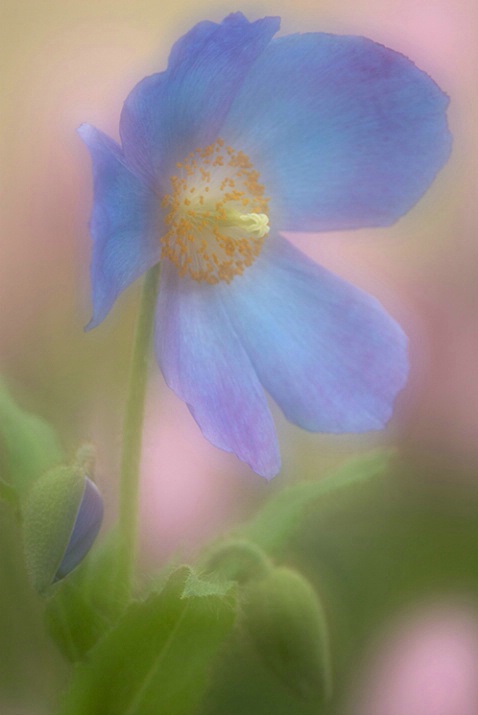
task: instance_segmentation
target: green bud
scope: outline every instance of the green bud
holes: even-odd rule
[[[326,619],[320,600],[311,585],[302,575],[288,568],[280,567],[272,570],[261,580],[252,584],[247,588],[244,604],[244,623],[249,636],[257,652],[263,661],[287,687],[305,699],[328,699],[331,694],[331,670],[328,632]]]
[[[205,572],[214,572],[221,575],[224,579],[244,584],[253,579],[261,578],[272,568],[272,564],[265,552],[254,543],[240,539],[235,539],[222,542],[216,545],[209,551],[204,568]]]
[[[64,577],[79,563],[89,550],[99,530],[103,514],[103,504],[101,496],[94,484],[77,465],[58,467],[48,472],[35,482],[27,497],[23,513],[23,530],[26,564],[34,588],[41,593],[56,581]]]

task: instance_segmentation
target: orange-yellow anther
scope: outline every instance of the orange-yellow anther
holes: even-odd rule
[[[265,188],[260,182],[260,176],[245,153],[226,146],[220,137],[216,142],[202,149],[198,149],[177,165],[179,173],[171,177],[172,193],[163,197],[162,206],[169,209],[166,219],[168,231],[161,239],[163,254],[175,264],[181,276],[189,275],[197,281],[215,284],[223,280],[229,283],[253,263],[259,254],[269,229],[267,212],[269,199],[264,196]]]

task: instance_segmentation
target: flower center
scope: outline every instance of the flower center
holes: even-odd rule
[[[161,239],[163,254],[175,264],[181,276],[188,274],[197,281],[216,284],[223,280],[228,283],[252,264],[260,253],[265,237],[269,231],[269,219],[267,214],[269,199],[264,197],[265,188],[259,181],[260,177],[249,158],[244,152],[226,146],[220,137],[214,144],[194,151],[182,162],[177,164],[178,174],[171,177],[172,193],[163,197],[162,206],[170,209],[166,217],[167,232]]]

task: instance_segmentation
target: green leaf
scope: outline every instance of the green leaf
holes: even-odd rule
[[[182,595],[182,598],[213,596],[224,597],[230,592],[234,585],[232,581],[219,579],[211,580],[205,580],[199,577],[198,575],[191,571],[187,577]]]
[[[48,469],[62,461],[63,453],[56,433],[48,423],[38,417],[23,410],[15,403],[3,381],[0,378],[0,461],[3,474],[6,480],[21,493],[27,489],[35,479]]]
[[[90,652],[88,663],[78,667],[74,675],[72,685],[60,711],[60,715],[192,715],[207,689],[209,672],[214,658],[233,625],[235,612],[233,595],[229,591],[225,596],[213,595],[190,595],[192,579],[187,590],[186,585],[192,573],[188,567],[182,567],[171,576],[164,589],[158,594],[152,594],[144,601],[131,605],[121,620]]]
[[[301,483],[282,490],[268,502],[259,514],[240,532],[241,536],[258,544],[267,552],[272,552],[281,548],[287,540],[300,525],[307,512],[321,498],[336,491],[364,482],[385,472],[394,453],[394,450],[378,450],[353,460],[319,481]]]

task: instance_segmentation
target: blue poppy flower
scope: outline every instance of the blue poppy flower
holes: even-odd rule
[[[312,262],[280,235],[280,231],[320,231],[391,225],[417,202],[448,158],[451,142],[446,120],[447,98],[432,80],[405,57],[365,38],[311,33],[272,38],[279,28],[279,18],[268,17],[251,23],[238,12],[219,24],[202,21],[173,46],[167,70],[141,80],[125,101],[120,123],[121,146],[88,124],[78,130],[91,151],[94,174],[94,204],[91,227],[94,244],[92,271],[94,312],[91,328],[103,320],[121,292],[161,259],[162,275],[157,311],[156,355],[167,383],[187,404],[206,438],[220,448],[233,452],[264,477],[272,477],[280,468],[279,446],[265,393],[269,392],[290,421],[308,430],[334,433],[371,431],[382,428],[390,418],[395,397],[405,384],[408,368],[406,335],[376,300]]]

